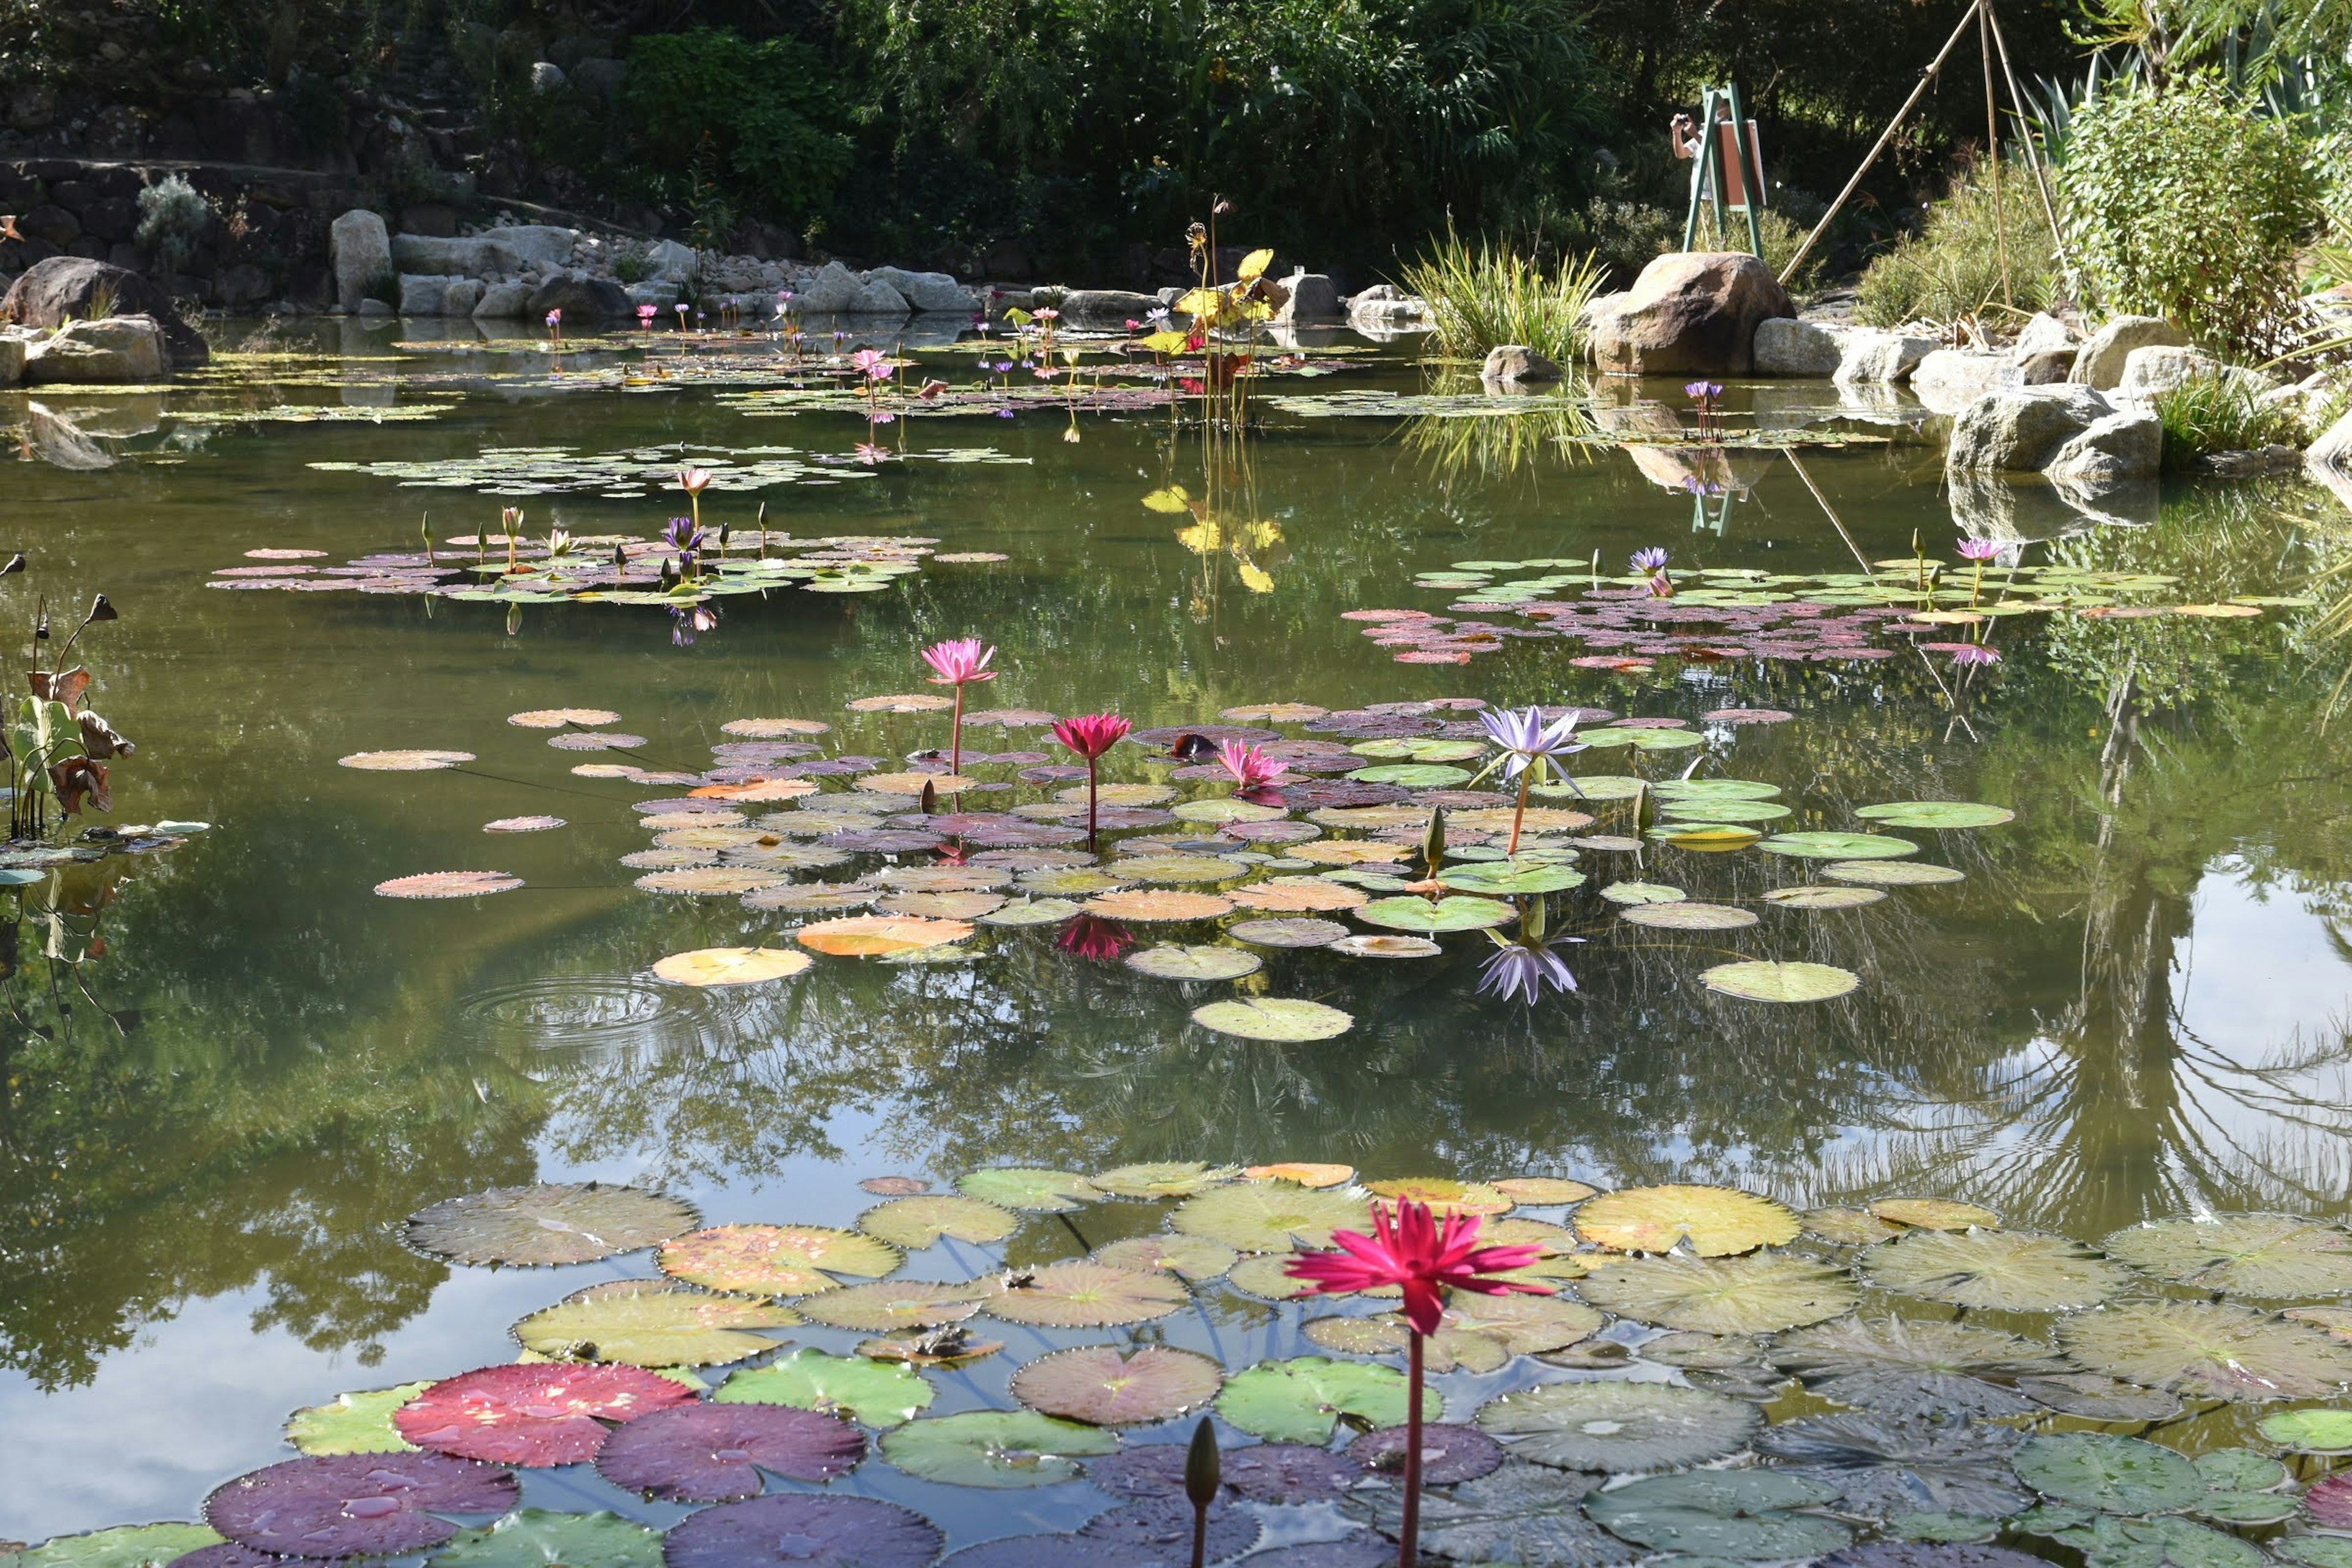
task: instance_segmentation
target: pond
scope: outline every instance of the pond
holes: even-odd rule
[[[341,328],[272,329],[205,382],[157,392],[16,397],[16,539],[33,569],[0,584],[17,630],[103,592],[121,618],[89,627],[90,704],[139,745],[113,766],[111,818],[210,825],[182,843],[42,874],[0,892],[10,1018],[0,1047],[0,1538],[189,1519],[215,1487],[289,1456],[289,1410],[513,1360],[509,1325],[579,1289],[656,1270],[638,1251],[557,1269],[468,1268],[404,1244],[409,1215],[463,1193],[584,1180],[659,1189],[709,1224],[848,1226],[901,1175],[944,1190],[992,1165],[1090,1173],[1148,1163],[1352,1167],[1365,1178],[1711,1184],[1762,1193],[1795,1210],[1953,1197],[2009,1226],[2094,1241],[2143,1220],[2206,1211],[2341,1216],[2352,1184],[2352,727],[2321,723],[2341,660],[2313,630],[2351,530],[2325,493],[2291,480],[2171,484],[2137,520],[2063,533],[1942,485],[1941,451],[1902,407],[1841,409],[1826,384],[1732,388],[1729,451],[1663,438],[1691,420],[1678,385],[1544,398],[1545,412],[1465,417],[1405,352],[1339,337],[1254,393],[1247,437],[1208,439],[1145,395],[868,424],[856,395],[782,395],[676,348],[496,353]],[[682,462],[719,476],[698,500],[737,578],[793,563],[767,592],[724,594],[702,628],[648,603],[505,602],[417,591],[466,584],[504,527],[577,544],[582,573],[688,509],[669,475]],[[907,1502],[940,1522],[949,1545],[1072,1528],[1118,1499],[1092,1484],[961,1490],[872,1458],[832,1489]],[[1534,881],[1486,880],[1511,829],[1475,705],[1580,707],[1590,748],[1531,803]],[[1457,889],[1535,902],[1571,977],[1528,963],[1532,1000],[1489,977],[1508,927],[1360,917],[1420,902],[1422,791],[1443,793]],[[824,953],[773,982],[696,987],[654,972],[665,956],[716,947],[795,952],[809,922],[893,913],[979,923],[887,961]],[[1045,1267],[1158,1231],[1166,1205],[1113,1195],[1076,1216],[1026,1212],[1012,1236],[918,1250],[914,1278]],[[996,679],[971,688],[964,773],[980,783],[939,809],[976,815],[947,857],[918,813],[949,717],[921,648],[976,637]],[[1316,1354],[1297,1308],[1206,1289],[1157,1335],[1227,1361]],[[1202,759],[1170,757],[1170,738],[1220,724],[1261,731],[1300,765],[1265,810],[1223,801]],[[1120,743],[1103,760],[1106,860],[1084,875],[1083,777],[1045,718],[1115,710],[1157,743]],[[1012,1362],[1102,1334],[1037,1327],[1012,1354],[935,1378],[934,1415],[1003,1405]],[[580,1467],[530,1474],[532,1507],[683,1518]],[[1843,973],[1828,1000],[1774,1003],[1702,978],[1724,965],[1795,963]],[[712,767],[854,793],[808,834],[798,794],[688,796]],[[1204,1027],[1215,1002],[1309,1002],[1294,1043]],[[379,897],[378,884],[443,871],[501,872],[520,885],[452,900]],[[1457,1417],[1534,1377],[1460,1372],[1446,1384]],[[973,349],[918,352],[908,383],[975,381]],[[1291,1509],[1265,1544],[1339,1533],[1335,1510]],[[2055,599],[2056,609],[1904,620],[1935,606]],[[1663,546],[1676,595],[1654,600],[1631,552]],[[2005,548],[1974,580],[1954,510]],[[466,752],[454,765],[338,765],[362,752]],[[866,1334],[813,1323],[785,1339],[846,1354]],[[1885,802],[1982,803],[1959,816],[1856,812]],[[827,908],[793,889],[864,879]]]

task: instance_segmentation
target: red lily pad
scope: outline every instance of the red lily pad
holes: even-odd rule
[[[1422,1442],[1423,1480],[1428,1485],[1448,1485],[1477,1479],[1500,1468],[1508,1455],[1505,1446],[1473,1426],[1432,1422],[1423,1426]],[[1349,1445],[1345,1453],[1369,1471],[1401,1474],[1408,1443],[1407,1428],[1387,1427],[1366,1433]]]
[[[860,1180],[859,1188],[868,1193],[887,1197],[895,1197],[917,1195],[929,1191],[930,1183],[920,1179],[899,1175],[887,1175]]]
[[[523,879],[500,871],[446,871],[414,874],[380,882],[373,889],[379,896],[406,900],[447,900],[499,893],[523,887]]]
[[[236,1542],[225,1542],[172,1559],[166,1568],[277,1568],[286,1561],[277,1554],[260,1552]]]
[[[1054,1352],[1024,1365],[1013,1378],[1011,1392],[1021,1403],[1047,1415],[1099,1425],[1125,1425],[1166,1419],[1212,1401],[1223,1382],[1218,1363],[1196,1352],[1150,1344],[1129,1351],[1108,1344],[1083,1346]]]
[[[535,832],[553,829],[566,826],[566,820],[558,816],[540,815],[498,818],[485,823],[483,828],[484,832],[505,833]]]
[[[822,1482],[851,1470],[866,1455],[866,1438],[856,1426],[832,1415],[779,1405],[688,1403],[655,1412],[612,1433],[596,1458],[596,1469],[605,1480],[660,1501],[721,1502],[759,1495],[763,1488],[762,1470],[801,1481]]]
[[[394,1426],[404,1439],[426,1449],[464,1458],[535,1468],[590,1460],[606,1440],[609,1423],[621,1423],[694,1398],[691,1389],[649,1372],[626,1365],[549,1363],[487,1367],[441,1382],[394,1413]]]
[[[454,1536],[457,1527],[434,1515],[436,1511],[467,1514],[502,1514],[517,1502],[520,1492],[511,1472],[437,1453],[359,1455],[296,1458],[237,1478],[215,1491],[204,1505],[206,1521],[224,1535],[256,1551],[308,1558],[398,1555],[438,1545]]]
[[[694,1513],[671,1529],[664,1541],[666,1568],[922,1568],[937,1556],[945,1540],[940,1530],[919,1513],[892,1503],[859,1497],[776,1494],[721,1505]]]

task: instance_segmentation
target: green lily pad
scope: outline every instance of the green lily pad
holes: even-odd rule
[[[2184,1301],[2133,1301],[2063,1320],[2058,1330],[2061,1344],[2079,1365],[2145,1385],[2204,1397],[2247,1403],[2322,1397],[2336,1394],[2352,1379],[2352,1348],[2305,1324],[2233,1306]]]
[[[1765,901],[1776,907],[1813,910],[1856,908],[1881,901],[1887,896],[1882,889],[1865,887],[1813,885],[1788,887],[1769,890],[1763,895]]]
[[[1334,1361],[1321,1356],[1263,1362],[1229,1378],[1215,1403],[1216,1413],[1232,1426],[1272,1442],[1327,1445],[1340,1419],[1367,1430],[1402,1424],[1407,1415],[1407,1381],[1401,1373],[1385,1365]]]
[[[1161,944],[1130,952],[1123,961],[1128,967],[1153,977],[1183,981],[1217,981],[1236,979],[1258,971],[1264,963],[1257,956],[1232,946]]]
[[[1418,897],[1398,897],[1373,900],[1350,911],[1366,923],[1418,933],[1447,932],[1497,928],[1517,920],[1517,911],[1511,905],[1485,898],[1449,895],[1434,901]]]
[[[1859,985],[1859,976],[1850,971],[1829,965],[1801,962],[1743,961],[1714,966],[1702,972],[1699,978],[1708,988],[1724,994],[1748,1000],[1792,1004],[1829,1000],[1849,994]]]
[[[2031,1413],[2032,1403],[1995,1380],[2062,1373],[2064,1363],[2045,1346],[1992,1328],[1895,1317],[1875,1321],[1843,1319],[1785,1333],[1768,1354],[1773,1365],[1797,1373],[1818,1397],[1896,1417],[1971,1416],[2000,1417]]]
[[[2217,1490],[2209,1492],[2192,1510],[2200,1517],[2234,1528],[2258,1527],[2279,1523],[2294,1516],[2298,1510],[2297,1499],[2282,1493]]]
[[[1608,901],[1625,906],[1634,906],[1677,902],[1688,898],[1684,889],[1668,885],[1640,882],[1621,882],[1612,884],[1600,889],[1600,896]]]
[[[0,1568],[164,1568],[176,1558],[222,1542],[225,1538],[206,1526],[176,1521],[106,1529],[84,1534],[61,1536],[0,1558]]]
[[[2263,1437],[2289,1452],[2332,1455],[2352,1452],[2352,1410],[2315,1408],[2284,1412],[2263,1418],[2258,1428]]]
[[[1841,861],[1896,858],[1917,854],[1918,847],[1911,841],[1888,836],[1831,832],[1807,832],[1772,836],[1764,839],[1759,847],[1769,853],[1796,858]]]
[[[382,1452],[415,1452],[417,1448],[400,1436],[391,1422],[392,1412],[414,1399],[432,1384],[420,1381],[386,1389],[342,1394],[328,1404],[297,1409],[289,1416],[285,1437],[301,1454],[313,1457]]]
[[[1050,1213],[1073,1211],[1100,1200],[1105,1194],[1085,1177],[1072,1173],[1024,1167],[999,1167],[972,1172],[958,1180],[957,1189],[966,1195],[1024,1212]]]
[[[1173,1212],[1169,1224],[1179,1233],[1208,1238],[1244,1252],[1286,1253],[1297,1247],[1326,1248],[1332,1246],[1331,1231],[1343,1228],[1368,1234],[1371,1228],[1370,1205],[1362,1194],[1338,1188],[1310,1189],[1286,1183],[1249,1183],[1220,1187],[1188,1199]]]
[[[889,1427],[908,1421],[932,1403],[937,1391],[916,1369],[902,1363],[873,1360],[863,1356],[834,1356],[814,1349],[802,1349],[766,1366],[733,1373],[710,1396],[715,1403],[772,1404],[820,1412],[845,1414],[868,1427]]]
[[[1523,896],[1566,890],[1584,884],[1585,875],[1561,866],[1505,860],[1458,865],[1444,868],[1437,879],[1443,886],[1466,892],[1496,896]]]
[[[1157,1162],[1125,1165],[1097,1173],[1090,1179],[1102,1192],[1131,1199],[1181,1198],[1240,1179],[1242,1168],[1234,1165],[1212,1166],[1202,1162]]]
[[[1707,795],[1662,801],[1657,815],[1665,820],[1735,824],[1776,821],[1792,816],[1790,808],[1778,803]]]
[[[1659,1327],[1725,1334],[1769,1332],[1819,1322],[1851,1310],[1860,1297],[1845,1273],[1804,1258],[1759,1253],[1746,1257],[1702,1258],[1660,1255],[1594,1266],[1579,1283],[1577,1291],[1591,1303],[1623,1317]]]
[[[1424,1556],[1454,1563],[1526,1564],[1533,1568],[1621,1568],[1643,1553],[1589,1522],[1576,1505],[1600,1484],[1601,1479],[1528,1464],[1506,1463],[1492,1472],[1453,1486],[1429,1489],[1421,1500],[1421,1543]],[[1373,1525],[1392,1538],[1401,1531],[1401,1501],[1397,1487],[1366,1489],[1350,1506],[1367,1511]],[[1278,1568],[1283,1553],[1261,1552],[1266,1568]],[[1678,1568],[1712,1568],[1697,1560],[1686,1560]],[[1297,1547],[1289,1554],[1303,1562],[1307,1549]]]
[[[2000,1520],[1981,1515],[1934,1510],[1902,1514],[1885,1521],[1886,1531],[1896,1540],[1929,1544],[1978,1544],[1994,1541],[2003,1526]]]
[[[2095,1373],[2067,1373],[2019,1379],[2017,1389],[2040,1404],[2060,1413],[2104,1422],[2143,1422],[2166,1420],[2179,1414],[2183,1405],[2177,1394],[2152,1390]]]
[[[1855,811],[1855,816],[1891,826],[1917,829],[1963,829],[1999,826],[2014,820],[2015,813],[2006,808],[1977,803],[1939,801],[1907,801],[1862,806]]]
[[[1179,803],[1168,808],[1177,819],[1198,824],[1217,824],[1277,820],[1288,814],[1281,808],[1222,796]]]
[[[576,1564],[593,1564],[594,1568],[659,1568],[663,1557],[660,1532],[607,1511],[577,1515],[527,1507],[506,1515],[486,1527],[461,1531],[426,1561],[434,1568],[564,1568]]]
[[[1600,1381],[1549,1384],[1497,1396],[1478,1409],[1477,1426],[1493,1436],[1517,1438],[1512,1449],[1522,1458],[1564,1468],[1602,1471],[1642,1471],[1697,1465],[1738,1451],[1762,1424],[1761,1413],[1752,1405],[1700,1390],[1647,1382]]]
[[[1564,782],[1531,786],[1530,794],[1549,799],[1578,799],[1591,801],[1611,801],[1637,798],[1646,788],[1643,780],[1627,774],[1601,774],[1597,775],[1577,775]]]
[[[998,928],[1013,928],[1058,924],[1072,919],[1083,912],[1078,903],[1057,898],[1038,898],[1013,900],[977,919],[976,924]]]
[[[858,1227],[868,1234],[912,1251],[935,1246],[943,1237],[977,1245],[997,1242],[1012,1235],[1020,1223],[1013,1211],[1002,1205],[968,1195],[930,1194],[893,1199],[866,1211],[857,1221]]]
[[[2272,1543],[2272,1551],[2279,1556],[2309,1568],[2352,1568],[2352,1539],[2336,1536],[2308,1535],[2284,1537]]]
[[[1864,1254],[1864,1268],[1874,1283],[1897,1292],[1970,1309],[2013,1311],[2066,1311],[2094,1306],[2123,1289],[2133,1278],[2129,1271],[2095,1255],[2071,1238],[2019,1231],[1915,1231]]]
[[[720,1295],[682,1288],[667,1279],[628,1279],[594,1285],[515,1324],[513,1332],[524,1349],[551,1358],[625,1363],[651,1369],[713,1365],[740,1361],[775,1348],[776,1341],[749,1331],[789,1326],[802,1321],[798,1313],[753,1298]]]
[[[1778,797],[1781,792],[1779,787],[1764,782],[1722,778],[1662,781],[1650,787],[1659,800],[1683,800],[1703,798],[1767,800]]]
[[[2035,1491],[2053,1501],[2115,1513],[2143,1514],[2175,1512],[2195,1505],[2210,1489],[2192,1463],[2179,1452],[2141,1439],[2101,1434],[2068,1433],[2031,1436],[2011,1458],[2017,1477]]]
[[[1097,1427],[1024,1411],[980,1410],[910,1422],[887,1433],[878,1443],[882,1459],[919,1479],[970,1487],[1002,1489],[1051,1486],[1076,1479],[1083,1473],[1082,1459],[1113,1453],[1119,1447],[1118,1437]]]
[[[1965,879],[1965,873],[1950,867],[1920,863],[1857,860],[1832,864],[1822,868],[1821,876],[1838,882],[1881,887],[1921,886],[1955,883]]]
[[[2340,1228],[2287,1215],[2239,1214],[2159,1221],[2116,1230],[2101,1244],[2110,1256],[2173,1282],[2231,1295],[2272,1300],[2352,1293],[2352,1235]]]
[[[1213,1002],[1192,1010],[1192,1021],[1216,1033],[1271,1043],[1304,1043],[1333,1038],[1353,1027],[1354,1016],[1339,1009],[1310,1001],[1279,998],[1248,998]]]
[[[1622,1538],[1656,1550],[1748,1560],[1778,1560],[1817,1557],[1850,1543],[1852,1534],[1843,1525],[1824,1517],[1787,1511],[1832,1501],[1838,1489],[1811,1479],[1766,1469],[1697,1472],[1649,1478],[1592,1495],[1584,1504],[1588,1517]]]
[[[1683,931],[1725,931],[1743,929],[1759,923],[1759,917],[1751,910],[1732,906],[1683,900],[1637,905],[1624,910],[1620,919],[1627,923],[1649,928]]]
[[[2267,1492],[2286,1483],[2290,1476],[2284,1465],[2269,1456],[2242,1447],[2208,1451],[2192,1461],[2208,1486],[2217,1491]]]
[[[1352,771],[1344,776],[1359,782],[1392,784],[1410,789],[1450,787],[1466,783],[1472,776],[1468,771],[1458,767],[1427,763],[1381,763]]]
[[[2263,1552],[2246,1541],[2176,1516],[2124,1520],[2102,1513],[2081,1526],[2041,1532],[2082,1552],[2086,1568],[2263,1568],[2268,1560]]]

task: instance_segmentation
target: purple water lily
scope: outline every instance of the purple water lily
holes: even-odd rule
[[[1631,564],[1635,570],[1645,573],[1654,573],[1664,568],[1669,558],[1669,553],[1664,547],[1652,546],[1634,552],[1630,558]]]
[[[672,607],[671,613],[673,623],[671,633],[673,645],[678,647],[694,646],[698,634],[714,630],[719,619],[719,613],[714,605],[698,604],[694,605]]]
[[[1508,999],[1516,995],[1531,1007],[1549,993],[1576,991],[1579,987],[1572,973],[1555,949],[1580,939],[1562,938],[1548,944],[1532,946],[1512,942],[1504,944],[1482,964],[1478,992]]]
[[[1580,711],[1572,710],[1548,724],[1541,708],[1533,706],[1522,711],[1486,710],[1477,715],[1489,741],[1503,752],[1492,765],[1501,767],[1505,777],[1520,781],[1507,853],[1517,852],[1529,788],[1539,774],[1549,774],[1555,760],[1589,749],[1573,739]]]

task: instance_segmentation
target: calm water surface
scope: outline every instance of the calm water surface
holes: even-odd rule
[[[208,425],[207,407],[385,400],[374,385],[42,399],[119,460],[100,469],[53,467],[63,437],[16,397],[0,417],[30,422],[6,513],[37,570],[5,585],[4,624],[27,625],[33,594],[109,593],[124,616],[85,639],[101,710],[142,749],[116,771],[117,820],[206,819],[218,826],[175,852],[27,894],[10,950],[0,1123],[0,1538],[191,1515],[211,1486],[276,1458],[288,1408],[511,1357],[507,1323],[593,1279],[649,1268],[644,1256],[558,1272],[453,1269],[399,1246],[398,1221],[425,1203],[492,1184],[591,1176],[667,1186],[718,1220],[850,1221],[870,1174],[954,1175],[1002,1160],[1087,1170],[1143,1159],[1344,1161],[1371,1173],[1735,1182],[1803,1205],[1897,1194],[1958,1194],[2078,1237],[2200,1205],[2339,1213],[2352,1171],[2346,1020],[2352,739],[2316,721],[2339,666],[2304,641],[2307,610],[2242,621],[2003,622],[2004,661],[1952,700],[1943,662],[1577,670],[1571,644],[1525,640],[1464,668],[1394,664],[1342,611],[1445,605],[1412,575],[1463,560],[1602,557],[1664,542],[1680,564],[1832,572],[1853,562],[1824,501],[1866,556],[1946,555],[1956,529],[1935,446],[1910,436],[1806,457],[1741,458],[1743,492],[1698,525],[1678,472],[1613,451],[1462,449],[1463,426],[1275,416],[1223,480],[1225,516],[1254,525],[1238,557],[1141,502],[1164,484],[1205,490],[1200,449],[1155,415],[1083,419],[1074,446],[1059,416],[919,421],[907,443],[1022,461],[891,463],[870,476],[705,498],[712,519],[827,534],[915,534],[1007,561],[930,567],[876,595],[728,600],[719,630],[679,649],[657,609],[532,606],[510,635],[500,606],[373,596],[207,591],[205,575],[259,546],[360,554],[495,524],[501,499],[580,532],[653,532],[673,502],[414,488],[314,463],[472,458],[495,447],[849,450],[864,425],[834,414],[754,419],[702,393],[554,392],[535,358],[502,357],[507,385],[397,395],[457,406],[422,424]],[[1346,1006],[1357,1028],[1315,1047],[1260,1047],[1190,1027],[1186,1012],[1213,993],[1057,954],[1050,932],[1003,932],[973,964],[898,968],[833,960],[779,987],[688,993],[650,977],[652,961],[687,947],[778,940],[786,919],[632,888],[638,785],[578,780],[515,710],[607,706],[661,763],[701,767],[728,719],[793,714],[834,721],[837,748],[888,756],[946,741],[939,718],[850,715],[851,698],[920,689],[919,644],[969,634],[1000,647],[990,702],[1184,723],[1244,701],[1366,702],[1455,695],[1685,717],[1739,700],[1792,709],[1798,721],[1727,736],[1720,771],[1780,784],[1801,827],[1848,827],[1853,805],[1928,796],[2013,806],[2013,826],[1920,837],[1967,881],[1687,941],[1614,927],[1589,888],[1562,900],[1580,990],[1532,1008],[1474,995],[1483,938],[1449,937],[1444,959],[1391,966],[1272,951],[1265,990]],[[2099,528],[2025,556],[2179,574],[2183,600],[2293,592],[2344,549],[2346,516],[2316,490],[2174,486],[2150,526]],[[960,1542],[1082,1520],[1099,1496],[953,1497],[870,1463],[846,1486],[933,1509]],[[1783,1010],[1713,996],[1694,977],[1726,951],[1843,964],[1864,977],[1849,1000]],[[1717,897],[1751,896],[1780,876],[1761,858],[1662,852],[1644,874]],[[489,868],[527,878],[523,891],[416,905],[371,897],[375,881],[422,870]],[[342,753],[397,746],[477,752],[470,771],[386,775],[336,767]],[[533,1501],[674,1518],[585,1479],[532,1478]],[[1238,1308],[1220,1321],[1255,1353],[1296,1342],[1296,1322]],[[286,369],[385,368],[383,338],[354,334]],[[1732,398],[1786,419],[1831,393],[1768,386]],[[489,818],[562,815],[560,832],[486,837]],[[1059,1226],[1032,1226],[1014,1256],[1074,1255]],[[1323,385],[1417,385],[1406,360]],[[2061,509],[2032,497],[2011,526],[2038,537]],[[983,1404],[982,1386],[948,1381],[936,1412]]]

